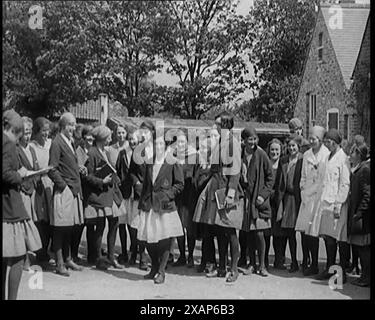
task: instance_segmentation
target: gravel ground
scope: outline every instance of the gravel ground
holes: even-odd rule
[[[204,274],[197,274],[195,270],[184,267],[168,267],[165,284],[155,285],[152,281],[142,279],[146,272],[139,270],[136,266],[121,270],[109,269],[105,271],[100,271],[86,266],[82,272],[71,272],[71,276],[67,278],[56,275],[53,271],[43,273],[43,286],[39,289],[31,289],[36,282],[34,276],[26,271],[23,274],[18,298],[22,300],[84,300],[91,299],[95,300],[164,299],[370,299],[370,288],[360,288],[350,284],[355,276],[349,276],[348,283],[344,285],[343,289],[331,290],[327,281],[317,281],[312,278],[304,278],[300,272],[290,274],[286,271],[275,270],[271,267],[269,276],[265,278],[255,274],[246,276],[241,274],[235,283],[226,283],[224,278],[206,278]],[[322,240],[320,249],[321,259],[321,270],[324,266],[325,260],[324,254],[325,252]],[[200,248],[200,241],[195,252],[195,263],[199,264]],[[271,248],[270,264],[273,262],[273,253]],[[84,240],[81,252],[85,254],[85,245]],[[299,247],[298,257],[301,261],[301,251]]]

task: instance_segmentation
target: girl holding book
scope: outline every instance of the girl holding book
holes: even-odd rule
[[[243,209],[240,204],[243,197],[243,192],[239,182],[241,167],[241,151],[240,142],[233,135],[234,120],[232,115],[227,112],[224,112],[215,117],[215,127],[220,135],[219,137],[220,141],[215,147],[212,152],[209,181],[199,197],[193,220],[199,222],[210,224],[215,226],[215,233],[218,239],[219,257],[219,270],[214,270],[206,275],[210,277],[216,276],[221,277],[225,277],[227,282],[233,282],[237,280],[239,274],[237,267],[239,256],[239,244],[236,231],[236,227],[232,221],[223,220],[219,212],[218,199],[218,190],[223,197],[221,205],[228,207],[238,204],[238,209],[236,212],[236,220],[242,221],[243,215]],[[230,270],[227,274],[226,265],[226,260],[228,249],[228,243],[230,244],[231,260]]]
[[[111,142],[111,132],[109,128],[103,125],[95,127],[91,132],[95,140],[94,145],[88,152],[88,159],[86,165],[88,174],[85,178],[87,185],[87,198],[85,210],[85,216],[86,224],[95,224],[95,246],[97,253],[96,267],[101,270],[105,270],[110,266],[120,269],[124,268],[116,260],[114,254],[116,236],[119,224],[119,217],[126,214],[125,202],[119,189],[119,185],[120,181],[115,170],[110,164],[104,148]],[[101,248],[106,219],[108,223],[107,246],[108,244],[108,259],[102,256]]]
[[[20,164],[17,154],[17,149],[16,144],[23,134],[24,126],[22,118],[13,110],[8,110],[3,113],[3,133],[2,156],[2,186],[3,222],[2,231],[3,235],[2,258],[3,287],[2,291],[3,299],[14,300],[17,298],[18,289],[21,278],[26,255],[28,251],[38,251],[41,247],[41,242],[39,234],[28,213],[24,205],[20,192],[24,177],[28,174],[28,170]],[[8,288],[6,296],[6,287]]]
[[[155,284],[160,284],[165,282],[165,271],[169,256],[171,246],[172,238],[182,236],[183,232],[182,225],[177,210],[175,199],[178,194],[182,192],[184,185],[183,173],[182,168],[178,163],[171,164],[170,160],[166,160],[167,153],[163,136],[156,138],[155,127],[151,127],[153,147],[154,152],[152,157],[152,161],[147,161],[141,195],[139,202],[140,216],[137,236],[140,241],[144,241],[152,262],[151,271],[145,277],[145,279],[153,279]]]

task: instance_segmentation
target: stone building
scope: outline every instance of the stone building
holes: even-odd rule
[[[370,6],[366,4],[357,4],[347,3],[333,4],[321,4],[317,14],[317,20],[306,62],[295,108],[294,115],[302,120],[305,126],[303,131],[307,133],[312,126],[321,125],[327,129],[334,128],[339,130],[345,140],[351,141],[355,134],[362,134],[370,142],[370,35]]]

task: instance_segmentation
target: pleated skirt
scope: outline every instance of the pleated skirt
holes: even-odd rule
[[[126,224],[135,229],[137,229],[139,224],[139,215],[140,215],[138,207],[138,200],[134,200],[135,199],[131,198],[125,200],[126,215],[121,215],[119,218],[119,223],[122,224]]]
[[[108,207],[100,208],[89,205],[87,205],[84,211],[84,217],[86,221],[98,218],[107,217],[126,217],[127,213],[125,201],[123,200],[119,206],[114,202],[113,201],[112,207]]]
[[[168,212],[164,213],[156,213],[152,209],[147,212],[140,210],[137,236],[138,240],[147,242],[148,243],[156,243],[161,240],[169,238],[182,236],[184,234],[182,225],[177,211]]]
[[[83,206],[82,201],[79,195],[74,196],[72,192],[68,186],[61,192],[55,192],[53,196],[53,213],[51,217],[51,226],[71,226],[83,224],[84,222]]]
[[[3,222],[3,245],[2,250],[3,258],[19,257],[25,255],[29,251],[37,251],[42,248],[41,240],[37,229],[32,220],[31,219],[13,223]]]

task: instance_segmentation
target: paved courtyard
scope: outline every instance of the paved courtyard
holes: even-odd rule
[[[348,276],[348,283],[344,285],[342,289],[331,290],[327,281],[318,281],[313,278],[304,278],[300,272],[289,275],[288,271],[269,269],[270,275],[265,278],[255,274],[251,275],[245,275],[241,274],[235,283],[226,283],[224,278],[206,278],[204,274],[197,274],[195,270],[184,267],[168,267],[165,284],[155,285],[152,281],[142,279],[146,272],[139,270],[136,265],[122,270],[110,269],[102,271],[86,266],[82,272],[71,272],[71,276],[67,278],[56,275],[52,271],[43,273],[43,279],[42,288],[38,288],[38,284],[34,275],[24,271],[19,292],[19,299],[38,300],[53,300],[57,299],[68,300],[75,300],[88,299],[103,300],[112,299],[116,300],[141,299],[370,299],[370,288],[362,288],[351,285],[350,282],[354,280],[355,276]],[[322,270],[325,263],[325,249],[321,240],[320,251],[321,261],[320,266]],[[195,264],[199,263],[201,241],[197,241]],[[81,250],[84,259],[85,247],[85,242],[83,240]],[[273,253],[271,248],[270,264],[273,262]],[[301,261],[301,252],[299,247],[298,257]],[[175,250],[175,257],[179,251]],[[82,239],[86,239],[84,234]]]

